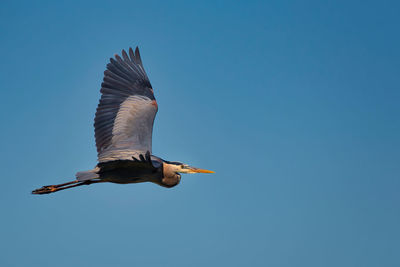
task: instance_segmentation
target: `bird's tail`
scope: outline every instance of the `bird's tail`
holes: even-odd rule
[[[76,173],[76,180],[82,182],[94,179],[99,178],[99,176],[98,171],[101,170],[97,167],[93,169],[88,171],[81,171]]]

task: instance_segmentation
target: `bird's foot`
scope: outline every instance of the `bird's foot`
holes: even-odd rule
[[[32,194],[47,194],[57,191],[57,187],[53,185],[47,185],[49,186],[44,186],[38,189],[32,191]]]

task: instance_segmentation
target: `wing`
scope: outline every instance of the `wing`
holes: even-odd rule
[[[153,124],[158,108],[153,92],[152,87],[143,67],[138,48],[137,47],[134,53],[131,47],[128,55],[123,49],[121,57],[115,54],[115,59],[111,58],[104,75],[103,82],[101,86],[101,98],[96,112],[94,125],[95,129],[95,136],[98,155],[98,159],[99,163],[116,160],[132,160],[132,156],[137,157],[141,154],[145,155],[148,150],[151,154]]]

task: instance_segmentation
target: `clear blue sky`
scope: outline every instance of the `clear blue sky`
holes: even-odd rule
[[[80,2],[62,1],[3,1],[0,8],[1,58],[0,70],[1,94],[1,189],[0,266],[273,266],[294,267],[400,266],[400,140],[400,17],[400,5],[395,1],[207,1],[200,3],[188,1],[157,2],[111,1]],[[29,191],[40,186],[72,180],[76,171],[91,169],[96,163],[93,124],[103,72],[109,57],[136,44],[140,47],[145,67],[152,83],[159,105],[153,136],[153,153],[161,157],[216,171],[214,175],[185,175],[180,185],[170,190],[151,184],[124,185],[106,184],[94,185],[44,196],[32,196]]]

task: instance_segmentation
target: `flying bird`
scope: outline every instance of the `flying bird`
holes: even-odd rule
[[[158,106],[152,86],[144,69],[138,47],[134,51],[131,47],[128,52],[122,49],[122,57],[116,54],[107,65],[101,87],[101,96],[94,119],[95,138],[98,156],[98,163],[93,170],[77,172],[75,180],[61,184],[44,186],[31,192],[35,194],[46,194],[79,186],[107,182],[122,184],[150,182],[169,188],[178,185],[181,179],[180,173],[214,173],[212,171],[196,168],[183,163],[164,160],[152,154],[152,135],[154,119],[158,110]]]

